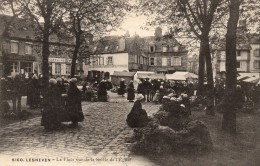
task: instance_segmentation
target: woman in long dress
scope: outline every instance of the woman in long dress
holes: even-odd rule
[[[72,126],[77,126],[78,124],[78,122],[82,122],[84,120],[83,111],[82,113],[81,97],[81,93],[79,89],[77,87],[76,82],[77,84],[77,80],[76,78],[72,78],[69,85],[67,103],[66,102],[68,112],[69,114],[69,118],[70,118],[72,122]]]
[[[56,129],[59,127],[61,120],[60,113],[62,110],[62,106],[60,102],[61,100],[61,95],[56,85],[57,83],[58,82],[54,79],[50,79],[49,82],[49,86],[46,90],[44,95],[43,108],[42,114],[41,125],[44,126],[45,129],[49,129],[51,130]]]
[[[120,82],[120,85],[118,91],[118,95],[122,95],[123,98],[124,96],[126,87],[125,82],[125,81],[123,78]]]
[[[142,94],[138,94],[135,101],[133,106],[130,112],[127,116],[127,120],[126,120],[129,127],[134,128],[141,127],[145,127],[147,124],[149,120],[147,113],[143,108],[142,110],[142,104],[141,102],[143,101],[144,97]]]
[[[127,100],[129,100],[129,102],[133,102],[133,101],[135,97],[135,91],[133,81],[131,80],[128,86],[127,91]]]

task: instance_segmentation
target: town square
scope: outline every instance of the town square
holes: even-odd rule
[[[162,166],[181,165],[228,165],[255,166],[260,164],[260,30],[260,1],[256,0],[0,0],[0,166],[75,165]]]

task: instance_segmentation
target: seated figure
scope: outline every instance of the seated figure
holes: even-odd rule
[[[142,108],[142,103],[141,103],[144,98],[145,97],[141,94],[138,94],[135,101],[133,106],[130,112],[127,117],[127,120],[126,120],[129,127],[134,128],[141,127],[145,127],[147,125],[148,121],[148,117],[147,112],[143,109]]]

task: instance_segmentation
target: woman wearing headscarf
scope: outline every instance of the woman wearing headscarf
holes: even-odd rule
[[[135,91],[133,81],[131,80],[128,86],[127,91],[127,100],[129,100],[129,102],[133,102],[133,101],[135,97]]]
[[[49,82],[49,86],[46,90],[44,95],[43,108],[42,114],[41,125],[44,126],[45,129],[49,129],[54,130],[52,129],[57,129],[60,124],[61,121],[60,116],[61,106],[59,101],[61,100],[61,95],[58,90],[56,85],[57,83],[58,82],[54,79],[50,79]]]
[[[98,86],[98,92],[97,90],[98,97],[98,101],[105,102],[107,102],[107,85],[105,80],[102,80]]]
[[[124,96],[126,87],[125,82],[125,80],[123,79],[121,79],[120,84],[118,91],[118,95],[122,95],[123,98]]]
[[[81,93],[79,89],[77,87],[76,82],[77,84],[77,80],[76,78],[72,78],[70,82],[70,83],[68,91],[67,103],[67,107],[69,114],[69,118],[70,118],[72,122],[72,126],[77,126],[78,124],[78,122],[82,122],[84,120],[83,111],[82,113],[81,98]]]
[[[132,128],[141,127],[145,127],[149,121],[148,118],[147,112],[143,109],[142,108],[142,104],[141,102],[143,101],[144,97],[142,94],[138,94],[135,101],[133,106],[130,112],[127,116],[127,119],[126,119],[128,126]]]

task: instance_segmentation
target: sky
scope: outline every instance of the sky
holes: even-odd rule
[[[121,25],[116,31],[113,31],[109,34],[112,35],[124,35],[128,29],[130,36],[132,36],[136,34],[142,37],[147,36],[153,36],[156,27],[146,26],[147,16],[142,15],[138,16],[136,16],[136,14],[131,13],[133,14],[128,14],[124,20]]]

